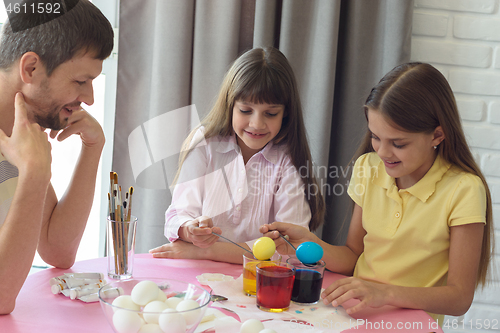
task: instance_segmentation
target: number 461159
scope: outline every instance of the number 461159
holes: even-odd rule
[[[9,14],[15,13],[16,14],[22,13],[27,14],[60,14],[61,7],[61,3],[49,3],[39,2],[37,3],[25,4],[15,3],[9,3],[6,7],[6,12]]]
[[[498,330],[500,327],[498,319],[474,319],[459,321],[456,319],[445,319],[442,327],[446,329],[471,329]]]

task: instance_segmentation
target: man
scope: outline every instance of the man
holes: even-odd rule
[[[29,11],[37,8],[38,1],[28,0],[3,27],[0,44],[0,282],[0,314],[7,314],[13,311],[16,298],[29,272],[36,250],[47,263],[64,269],[73,266],[77,249],[86,225],[93,199],[97,169],[105,139],[102,129],[96,120],[80,107],[81,103],[89,105],[93,104],[92,80],[101,73],[103,60],[110,55],[113,45],[113,33],[111,25],[100,11],[87,0],[59,0],[62,15],[54,16]],[[61,141],[72,135],[79,135],[82,141],[82,149],[70,184],[64,196],[58,201],[50,181],[51,175],[51,148],[45,128],[50,129],[50,137]]]

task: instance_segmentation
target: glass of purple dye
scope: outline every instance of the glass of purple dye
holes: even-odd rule
[[[295,267],[295,278],[292,293],[291,301],[298,304],[314,304],[318,302],[320,298],[325,266],[325,262],[321,260],[314,264],[304,264],[295,257],[290,257],[286,262]]]

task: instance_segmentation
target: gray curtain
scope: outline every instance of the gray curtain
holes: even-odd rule
[[[340,245],[346,239],[341,227],[349,212],[349,200],[346,193],[346,181],[337,170],[345,170],[366,128],[361,106],[371,87],[388,71],[396,65],[409,60],[413,1],[385,0],[121,0],[117,96],[113,164],[113,170],[118,172],[121,186],[134,186],[133,212],[139,219],[136,244],[139,254],[166,242],[163,232],[164,214],[170,203],[171,197],[168,187],[176,170],[180,144],[190,131],[209,110],[215,98],[224,74],[238,55],[253,47],[276,46],[287,56],[296,74],[302,99],[305,121],[313,157],[326,197],[328,212],[322,234],[323,239]]]

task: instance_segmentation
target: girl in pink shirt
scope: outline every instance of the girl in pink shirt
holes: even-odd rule
[[[172,195],[172,202],[166,213],[165,236],[171,242],[149,251],[155,257],[205,259],[241,263],[244,250],[219,239],[212,231],[251,249],[254,241],[260,237],[259,225],[276,221],[287,221],[314,231],[324,221],[324,201],[312,171],[312,161],[304,127],[301,104],[293,71],[285,56],[275,48],[257,49],[247,51],[235,61],[225,77],[215,104],[200,126],[195,129],[185,141]]]

